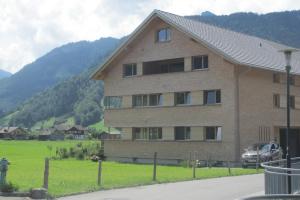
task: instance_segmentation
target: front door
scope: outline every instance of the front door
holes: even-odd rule
[[[290,154],[292,158],[295,157],[300,157],[300,129],[298,129],[292,128],[291,130],[290,128],[289,139],[289,144]],[[285,128],[281,128],[280,131],[280,145],[283,151],[283,156],[285,159],[286,155],[286,130]]]

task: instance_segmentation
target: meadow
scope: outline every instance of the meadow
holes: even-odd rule
[[[157,181],[153,183],[152,178],[153,166],[141,164],[129,164],[103,161],[102,182],[101,186],[97,186],[97,177],[98,163],[88,160],[64,159],[62,160],[50,160],[49,183],[49,193],[54,196],[59,196],[83,192],[93,191],[101,189],[107,189],[140,185],[188,180],[192,180],[192,169],[179,166],[157,166]],[[26,191],[32,188],[41,187],[43,183],[43,179],[44,161],[45,157],[50,157],[54,155],[56,147],[72,147],[80,141],[0,141],[0,158],[4,157],[8,159],[10,163],[7,179],[19,187],[19,191]],[[196,168],[196,179],[213,178],[218,177],[229,176],[228,168]],[[254,174],[258,172],[254,169],[231,168],[232,175]],[[84,141],[83,144],[94,143],[97,141]]]

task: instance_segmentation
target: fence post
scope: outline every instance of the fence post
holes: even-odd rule
[[[157,152],[155,152],[154,155],[154,159],[153,166],[154,164],[153,169],[153,181],[156,181],[156,172],[157,158]]]
[[[44,183],[43,187],[46,189],[48,189],[48,184],[49,170],[49,158],[45,158],[45,162],[44,175]]]
[[[193,178],[196,178],[196,160],[194,160],[193,165]]]
[[[231,172],[230,162],[228,160],[227,164],[228,170],[229,175],[232,175]]]
[[[192,152],[189,152],[189,157],[187,165],[188,163],[188,166],[186,167],[190,168],[191,166]]]
[[[256,170],[258,173],[259,163],[259,159],[260,161],[259,154],[259,147],[257,147],[257,155],[256,166]]]
[[[98,160],[98,178],[97,182],[100,187],[101,184],[102,170],[102,160]]]

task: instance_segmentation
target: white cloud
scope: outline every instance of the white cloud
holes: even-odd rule
[[[158,9],[163,10],[181,15],[186,15],[199,14],[204,11],[208,10],[217,14],[229,14],[235,12],[251,12],[263,13],[286,10],[291,10],[300,9],[300,1],[296,0],[184,0],[96,0],[8,0],[0,0],[0,68],[13,72],[16,72],[26,64],[31,62],[52,49],[68,42],[72,42],[82,40],[93,40],[106,36],[121,37],[127,35],[154,9]]]

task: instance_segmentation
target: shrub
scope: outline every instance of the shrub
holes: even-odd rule
[[[13,191],[18,191],[18,187],[10,182],[8,183],[7,183],[3,185],[0,186],[0,188],[1,192],[10,193],[15,192]]]

